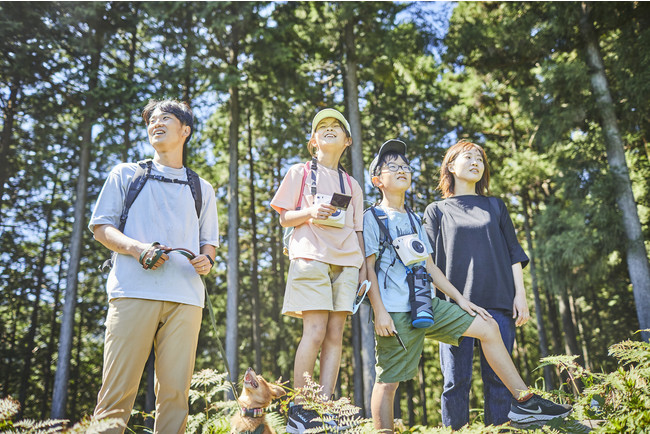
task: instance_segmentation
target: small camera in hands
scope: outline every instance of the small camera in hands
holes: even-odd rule
[[[342,228],[345,224],[346,209],[340,208],[342,207],[337,207],[336,211],[326,219],[322,220],[313,220],[313,223],[321,225],[330,226],[338,228]],[[332,195],[322,194],[316,194],[314,200],[314,204],[320,204],[324,203],[331,204],[332,202]]]
[[[426,261],[428,255],[425,246],[416,234],[412,234],[406,235],[397,238],[393,241],[393,245],[402,262],[407,266],[419,262]]]

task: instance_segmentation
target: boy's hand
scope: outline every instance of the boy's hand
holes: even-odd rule
[[[384,310],[383,312],[376,312],[375,319],[375,331],[377,335],[386,337],[391,336],[396,329],[392,319],[388,312]]]
[[[485,309],[481,307],[476,305],[468,300],[468,299],[464,297],[460,297],[456,302],[460,307],[474,317],[477,314],[486,320],[493,317]]]
[[[312,205],[309,209],[309,213],[313,220],[325,220],[331,216],[337,209],[337,208],[330,204],[324,203],[316,204]]]

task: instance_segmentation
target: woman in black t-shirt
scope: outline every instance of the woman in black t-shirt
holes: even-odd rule
[[[462,139],[447,151],[441,167],[439,187],[445,200],[430,204],[425,211],[424,226],[433,247],[435,264],[443,271],[450,282],[469,300],[486,309],[498,323],[505,346],[511,354],[515,337],[515,326],[523,326],[530,318],[526,297],[522,269],[528,264],[528,258],[518,242],[513,225],[503,200],[489,196],[489,172],[486,154],[482,147]],[[440,357],[444,380],[444,386],[441,401],[443,425],[458,429],[469,422],[469,394],[471,383],[474,339],[465,338],[458,347],[440,343]],[[484,417],[486,425],[492,424],[497,425],[507,422],[512,396],[485,360],[483,353],[479,348],[484,392]]]

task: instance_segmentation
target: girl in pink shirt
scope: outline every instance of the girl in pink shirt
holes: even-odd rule
[[[303,333],[294,361],[294,389],[307,385],[303,374],[312,376],[316,360],[320,351],[320,381],[324,398],[329,398],[334,390],[340,365],[343,332],[347,315],[351,313],[358,286],[366,278],[362,232],[363,226],[363,193],[357,181],[347,175],[338,162],[346,148],[352,144],[349,124],[341,113],[333,109],[325,109],[316,114],[312,122],[312,133],[308,145],[313,158],[309,163],[292,165],[271,202],[271,206],[280,214],[280,222],[283,227],[295,227],[289,245],[290,264],[282,313],[303,319]],[[313,421],[319,414],[298,404],[290,407],[287,433],[301,433],[307,429],[322,426],[323,422]],[[333,206],[330,201],[334,193],[352,197],[347,208]]]

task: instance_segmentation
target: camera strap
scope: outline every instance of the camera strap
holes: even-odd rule
[[[311,186],[310,191],[312,196],[315,197],[317,193],[317,178],[318,162],[316,157],[313,157],[311,163]],[[350,194],[352,194],[352,186],[350,178],[348,173],[344,171],[341,165],[339,163],[338,170],[339,178],[341,193],[345,195],[345,187],[343,179],[343,172],[346,175],[348,184],[350,187]]]
[[[412,268],[404,264],[399,257],[399,255],[394,251],[393,240],[390,234],[388,224],[388,217],[384,210],[375,205],[374,205],[369,208],[373,215],[383,236],[383,242],[380,236],[380,249],[375,262],[375,273],[378,274],[381,258],[388,245],[394,252],[394,257],[388,268],[392,267],[398,260],[405,268],[408,276],[413,273]],[[405,205],[405,208],[414,234],[419,237],[419,231],[418,231],[413,218],[418,219],[409,207]],[[384,278],[384,288],[386,288],[388,271],[387,269]]]

